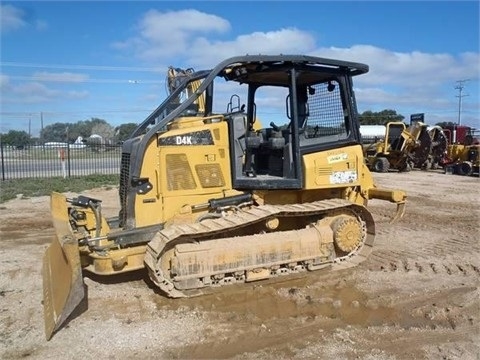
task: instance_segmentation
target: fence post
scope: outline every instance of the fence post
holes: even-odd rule
[[[71,153],[70,155],[70,145],[67,140],[67,159],[68,175],[69,179],[71,176],[71,166],[70,159],[71,161],[70,157]]]
[[[64,180],[66,177],[65,158],[65,152],[64,148],[60,147],[58,149],[58,156],[60,160],[62,171],[62,173]]]
[[[5,174],[4,159],[3,142],[0,141],[0,146],[1,160],[2,176],[2,181],[5,181]]]

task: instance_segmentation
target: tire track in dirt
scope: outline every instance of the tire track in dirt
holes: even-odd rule
[[[476,206],[471,202],[466,204],[460,203],[446,203],[439,199],[432,199],[428,197],[411,196],[407,208],[407,214],[399,221],[393,224],[388,223],[389,217],[384,204],[380,206],[374,206],[370,209],[374,215],[377,225],[374,249],[365,266],[370,271],[382,271],[386,272],[395,271],[411,272],[446,275],[467,275],[479,276],[480,263],[474,254],[480,253],[480,244],[478,240],[478,216]]]
[[[397,272],[410,272],[425,273],[442,276],[447,275],[480,276],[479,265],[471,262],[462,262],[443,259],[428,258],[426,259],[414,259],[406,257],[404,252],[402,257],[400,257],[392,251],[384,251],[380,250],[375,252],[371,255],[368,263],[366,266],[369,271]]]

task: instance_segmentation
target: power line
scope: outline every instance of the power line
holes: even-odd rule
[[[91,65],[73,65],[51,64],[22,63],[20,62],[0,62],[0,66],[11,67],[19,67],[38,68],[61,69],[91,70],[110,71],[120,71],[143,72],[165,72],[165,69],[157,67],[135,67],[113,66]]]
[[[121,79],[105,79],[83,78],[70,78],[67,76],[64,78],[57,76],[59,75],[48,77],[50,76],[12,76],[8,75],[9,79],[22,80],[32,81],[47,82],[58,82],[81,83],[114,83],[137,84],[163,84],[166,82],[163,80],[157,80],[159,81],[151,80],[143,80]]]
[[[140,109],[132,110],[134,109],[129,110],[119,109],[112,109],[110,110],[88,110],[80,111],[82,110],[74,111],[52,111],[30,112],[0,112],[0,116],[17,117],[40,116],[40,114],[52,116],[63,115],[82,114],[95,113],[99,113],[103,114],[108,113],[134,113],[151,112],[155,109]]]

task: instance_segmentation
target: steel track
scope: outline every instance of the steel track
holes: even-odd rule
[[[327,261],[323,265],[328,266],[333,270],[340,270],[355,266],[366,260],[372,250],[375,234],[375,225],[371,214],[364,206],[358,205],[342,199],[333,199],[308,203],[288,205],[266,205],[255,207],[245,211],[240,211],[228,216],[215,219],[208,219],[201,222],[185,225],[173,225],[158,232],[146,247],[145,261],[151,280],[168,296],[173,298],[196,296],[205,292],[205,288],[188,290],[178,290],[168,275],[160,268],[161,258],[167,250],[178,244],[204,241],[214,238],[222,238],[225,232],[233,233],[237,230],[259,223],[273,217],[281,218],[286,217],[315,217],[320,220],[325,217],[337,214],[341,211],[353,213],[362,224],[362,242],[358,247],[346,255]],[[271,277],[279,276],[272,273]]]

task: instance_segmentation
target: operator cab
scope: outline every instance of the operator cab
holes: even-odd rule
[[[360,143],[359,125],[356,116],[356,107],[351,82],[352,68],[347,66],[335,66],[311,62],[277,61],[273,62],[235,64],[225,70],[225,78],[230,81],[235,81],[248,85],[246,112],[235,112],[227,115],[230,131],[230,143],[232,156],[232,175],[233,187],[237,189],[301,189],[303,184],[301,156],[305,154]],[[265,117],[269,126],[258,129],[256,122],[259,117],[263,125]],[[268,101],[274,97],[275,101]]]
[[[231,160],[231,171],[232,187],[239,190],[260,189],[302,189],[304,181],[302,171],[302,156],[311,153],[315,153],[361,143],[358,119],[351,77],[368,72],[368,66],[363,64],[299,55],[248,55],[227,59],[211,70],[181,72],[181,80],[170,85],[170,95],[136,129],[125,143],[123,152],[127,158],[121,162],[132,165],[123,171],[125,180],[140,177],[142,158],[151,139],[166,131],[169,124],[175,123],[178,119],[187,117],[202,124],[222,119],[227,122]],[[230,101],[226,112],[215,109],[225,96],[232,99],[231,89],[239,86],[246,104],[234,106]],[[134,152],[140,155],[130,162],[129,155]],[[227,81],[227,85],[220,83],[222,78]],[[129,186],[130,192],[134,193],[134,187]],[[262,125],[256,122],[259,118]]]

